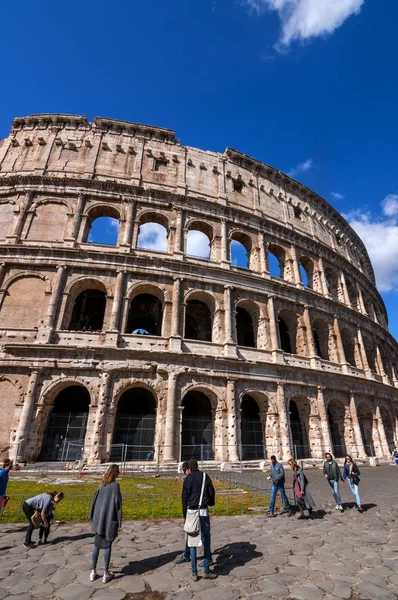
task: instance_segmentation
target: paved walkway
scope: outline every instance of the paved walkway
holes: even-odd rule
[[[49,600],[106,600],[165,598],[172,600],[234,600],[249,598],[256,600],[276,599],[319,600],[393,600],[398,598],[398,500],[396,496],[398,468],[379,468],[363,472],[364,490],[372,484],[374,495],[381,490],[374,503],[363,501],[368,510],[360,515],[353,507],[350,489],[343,487],[343,496],[349,503],[343,515],[335,511],[330,503],[321,503],[321,496],[330,501],[324,480],[308,471],[314,497],[319,500],[317,518],[311,521],[301,521],[283,514],[272,520],[258,514],[235,517],[216,517],[212,519],[212,544],[218,579],[214,581],[200,579],[197,583],[191,582],[189,564],[174,565],[175,558],[180,554],[184,544],[181,520],[127,522],[114,546],[111,566],[117,578],[104,586],[101,578],[93,583],[89,582],[90,558],[93,540],[89,523],[54,526],[51,533],[52,543],[26,551],[22,546],[25,526],[21,525],[1,525],[0,530],[0,600],[10,597],[14,600],[44,599]],[[149,594],[150,590],[165,594]]]

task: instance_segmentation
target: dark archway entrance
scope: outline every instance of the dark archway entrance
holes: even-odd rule
[[[54,403],[53,409],[49,416],[45,437],[40,456],[40,460],[45,461],[57,461],[78,460],[82,458],[84,449],[84,445],[90,401],[90,396],[88,390],[82,386],[70,386],[61,391],[57,396]]]
[[[344,422],[345,416],[345,410],[343,405],[336,401],[332,400],[329,404],[327,413],[330,432],[333,449],[333,453],[335,457],[340,458],[345,457],[347,452],[345,442],[345,426]]]
[[[202,460],[214,460],[213,441],[213,418],[210,400],[204,393],[197,391],[190,391],[185,397],[182,404],[183,408],[182,421],[181,452],[181,460],[188,460],[192,457]]]
[[[128,315],[127,326],[127,333],[146,333],[152,335],[160,336],[162,332],[162,304],[158,298],[150,294],[138,294],[131,302]]]
[[[252,318],[248,311],[244,308],[238,307],[236,311],[236,324],[237,342],[239,346],[252,347],[256,347],[255,340],[253,322]]]
[[[154,442],[156,419],[156,403],[153,394],[148,390],[144,388],[131,388],[123,393],[118,402],[110,456],[110,461],[120,462],[133,461],[153,460],[154,456]]]
[[[285,321],[280,317],[279,318],[279,328],[280,342],[282,351],[286,352],[287,353],[292,353],[292,349],[291,344],[289,329]]]
[[[241,406],[241,434],[242,460],[262,460],[266,458],[265,453],[263,427],[260,417],[258,404],[252,396],[246,394],[243,396]]]
[[[292,437],[293,450],[294,454],[297,459],[307,458],[311,457],[311,452],[308,440],[306,421],[308,418],[309,411],[307,410],[306,402],[296,402],[295,400],[291,400],[289,405],[290,419],[290,425]]]
[[[360,404],[357,410],[359,424],[366,455],[369,456],[375,456],[375,450],[373,440],[373,414],[371,410],[368,406],[364,404]]]
[[[211,312],[205,303],[198,300],[188,300],[186,307],[185,326],[185,338],[187,339],[207,341],[212,342],[212,334],[211,330],[212,324]]]
[[[68,330],[89,331],[102,331],[106,305],[106,293],[97,289],[88,289],[79,294],[75,301]]]

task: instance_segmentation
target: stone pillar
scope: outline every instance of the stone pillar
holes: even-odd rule
[[[291,249],[292,265],[292,269],[294,278],[294,282],[299,286],[303,286],[301,279],[298,261],[297,256],[296,249],[294,245],[291,245]]]
[[[360,310],[362,314],[366,315],[366,309],[365,305],[361,288],[357,282],[357,288],[359,303]]]
[[[329,291],[325,274],[324,268],[323,261],[321,257],[319,257],[318,261],[319,269],[319,273],[322,291],[324,296],[329,297],[330,297]]]
[[[221,266],[225,268],[230,268],[230,257],[229,253],[228,242],[227,223],[225,219],[221,219]]]
[[[85,195],[81,193],[78,196],[76,207],[73,220],[71,226],[67,239],[72,241],[76,241],[77,239],[80,227],[81,219],[84,208],[85,202]]]
[[[235,382],[231,379],[227,379],[226,394],[227,416],[227,426],[228,432],[227,436],[228,444],[228,461],[235,462],[239,461],[237,431],[238,424],[237,421],[237,415],[235,393]]]
[[[336,316],[334,316],[334,322],[333,326],[336,342],[337,352],[340,365],[341,363],[343,373],[347,373],[349,369],[349,366],[346,359],[343,345],[338,320]]]
[[[109,395],[112,378],[110,372],[102,372],[99,390],[99,394],[94,426],[92,437],[92,444],[90,450],[90,463],[98,464],[102,462],[106,452],[105,443],[105,432],[107,413],[107,408],[109,405]]]
[[[311,457],[319,459],[323,459],[323,442],[319,419],[319,415],[314,411],[314,407],[311,406],[309,418],[309,430],[308,434]]]
[[[260,305],[259,313],[257,329],[257,347],[260,349],[269,349],[268,332],[268,327],[269,319],[266,313],[266,306],[263,304]]]
[[[306,330],[306,336],[308,349],[310,358],[317,357],[317,353],[316,351],[315,344],[312,331],[311,318],[310,320],[309,306],[304,304],[303,315],[303,319]]]
[[[367,377],[371,377],[371,370],[369,366],[362,336],[361,330],[359,326],[357,328],[357,335],[359,352],[363,366],[363,369]]]
[[[357,456],[361,458],[366,458],[366,454],[359,422],[354,393],[350,392],[350,411],[352,422],[354,435],[356,444]]]
[[[278,412],[274,412],[268,411],[265,415],[266,424],[265,429],[264,436],[264,443],[266,451],[266,458],[269,459],[271,455],[281,456],[281,443],[279,431],[279,426],[280,416]]]
[[[59,306],[60,297],[63,289],[64,283],[64,275],[66,271],[67,267],[64,265],[57,267],[57,272],[52,293],[47,311],[45,322],[45,327],[53,329],[55,326],[56,317]]]
[[[124,294],[125,282],[125,271],[118,271],[115,290],[112,307],[110,325],[110,331],[119,331],[120,319],[121,307]]]
[[[169,350],[174,351],[181,352],[181,340],[182,336],[181,329],[181,288],[182,278],[176,277],[174,279],[173,286],[171,314],[171,333],[169,343]]]
[[[274,296],[270,295],[268,298],[268,313],[270,330],[271,346],[271,350],[279,350],[279,340],[277,328],[277,320],[275,312],[274,301]]]
[[[132,244],[131,244],[133,249],[137,248],[138,236],[139,236],[140,222],[139,220],[134,220],[133,223],[133,229],[132,240]]]
[[[25,223],[26,217],[29,211],[33,201],[34,193],[29,190],[26,194],[26,198],[25,203],[23,207],[20,211],[18,215],[17,220],[15,224],[13,232],[10,236],[6,236],[10,243],[19,242],[23,229]]]
[[[181,256],[183,255],[182,242],[182,235],[183,217],[183,213],[182,208],[178,207],[175,209],[176,213],[176,225],[174,245],[174,255]]]
[[[340,282],[343,294],[344,302],[347,306],[351,307],[351,303],[350,300],[346,283],[345,277],[343,272],[341,272],[340,277]]]
[[[168,375],[168,383],[167,400],[165,421],[164,450],[163,458],[165,462],[172,462],[176,461],[175,443],[176,435],[176,400],[177,380],[178,374],[172,371]]]
[[[39,375],[39,370],[32,370],[30,376],[27,391],[25,395],[21,414],[17,430],[15,445],[14,446],[12,459],[18,462],[23,462],[26,458],[25,454],[27,442],[35,401],[35,397]]]
[[[285,395],[284,386],[281,382],[277,382],[277,409],[279,413],[279,425],[281,445],[281,459],[286,462],[292,455],[292,451],[290,439],[290,420],[287,409]]]
[[[3,284],[7,270],[7,266],[4,262],[0,264],[0,301],[2,297],[2,293],[1,292]]]
[[[381,355],[379,346],[377,344],[376,347],[376,360],[378,368],[379,373],[383,380],[383,383],[387,384],[391,384],[390,383],[389,379],[384,368],[383,360]]]
[[[132,242],[133,231],[133,227],[135,212],[135,203],[132,201],[128,201],[126,209],[127,214],[126,215],[125,227],[124,232],[123,240],[121,245],[129,249],[131,248]]]
[[[231,295],[232,286],[226,285],[224,288],[224,352],[225,356],[236,357],[236,345],[234,341],[233,330],[233,322],[232,324],[233,313],[231,303],[232,302]]]
[[[318,386],[317,391],[317,403],[318,411],[320,419],[320,427],[323,445],[323,454],[326,452],[331,452],[333,455],[333,446],[331,437],[329,421],[325,402],[324,395],[324,391],[325,387],[321,386]]]
[[[260,263],[260,273],[264,276],[269,275],[268,267],[267,262],[266,249],[264,239],[264,235],[260,232],[259,231],[258,236],[259,253]]]
[[[387,438],[383,421],[381,413],[380,407],[381,406],[377,405],[376,410],[376,416],[378,432],[378,438],[380,442],[380,451],[381,455],[385,458],[389,458],[391,454],[388,444]]]

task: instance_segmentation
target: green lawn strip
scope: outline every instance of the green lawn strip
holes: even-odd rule
[[[181,502],[182,478],[175,478],[133,477],[128,476],[118,479],[123,496],[123,518],[127,520],[161,518],[181,518]],[[65,497],[56,509],[55,519],[59,521],[87,521],[90,509],[93,495],[97,488],[100,480],[87,483],[78,483],[56,484],[50,481],[40,483],[28,481],[11,480],[8,485],[7,492],[10,498],[2,517],[0,523],[15,522],[24,522],[26,518],[21,509],[22,501],[45,491],[63,490]],[[213,515],[235,515],[249,513],[255,508],[268,507],[268,495],[263,493],[246,491],[243,487],[239,488],[243,493],[223,481],[213,480],[216,491],[216,506],[210,510]],[[140,489],[140,485],[154,486],[147,489]]]

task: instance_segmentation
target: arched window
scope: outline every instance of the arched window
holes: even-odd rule
[[[242,268],[249,269],[250,268],[251,256],[252,245],[250,237],[240,232],[234,232],[231,237],[230,247],[231,263],[233,266],[237,266]]]
[[[85,387],[78,385],[71,385],[60,392],[56,397],[52,411],[49,416],[40,456],[40,460],[45,461],[58,461],[79,460],[83,457],[85,438],[90,400],[90,395],[88,391]]]
[[[325,277],[329,295],[336,301],[342,301],[341,287],[339,277],[332,269],[328,268],[325,271]]]
[[[343,328],[341,331],[341,336],[345,357],[346,361],[350,364],[355,367],[356,366],[355,353],[355,339],[351,331],[347,328]]]
[[[117,218],[106,216],[101,216],[94,219],[91,224],[88,236],[88,242],[95,244],[117,246],[118,240],[119,228],[120,224]]]
[[[190,391],[185,396],[182,403],[183,409],[182,413],[181,460],[188,460],[192,457],[202,460],[214,460],[213,441],[213,414],[210,400],[205,394],[199,391]]]
[[[105,292],[98,289],[86,289],[79,294],[76,298],[74,304],[71,317],[68,328],[69,330],[80,331],[98,331],[102,330],[104,320],[106,304],[106,296]]]
[[[210,260],[211,248],[211,241],[207,234],[203,232],[198,230],[193,229],[188,231],[187,236],[187,241],[186,254],[189,256],[201,258],[208,260]]]
[[[336,457],[341,458],[345,456],[347,451],[345,444],[345,410],[343,405],[338,401],[332,399],[328,406],[328,411],[327,413],[329,426],[333,448],[333,455]]]
[[[350,303],[352,308],[356,310],[360,309],[359,308],[358,292],[354,284],[347,278],[346,279],[347,292],[348,294]]]
[[[185,338],[195,340],[212,341],[212,318],[211,311],[205,303],[199,300],[193,299],[187,301],[186,305],[185,324]]]
[[[329,360],[329,328],[327,323],[321,319],[314,319],[312,326],[313,337],[316,351],[319,357],[325,360]]]
[[[314,289],[314,265],[312,260],[306,257],[302,257],[299,263],[299,266],[301,282],[309,289]]]
[[[310,458],[311,456],[308,433],[309,429],[310,404],[308,398],[298,398],[298,397],[291,400],[289,404],[290,424],[293,447],[293,452],[296,459]]]
[[[373,372],[377,373],[377,357],[376,348],[374,343],[371,339],[366,336],[363,336],[364,347],[369,367]]]
[[[162,304],[160,300],[151,294],[142,293],[135,296],[131,301],[128,315],[126,333],[142,335],[153,335],[160,336],[162,332]]]
[[[120,398],[118,402],[111,449],[110,462],[154,460],[154,441],[156,418],[156,403],[153,394],[147,389],[138,387],[134,387],[125,391]]]
[[[151,250],[161,252],[167,252],[168,248],[168,233],[166,227],[160,223],[152,222],[145,222],[140,225],[138,238],[137,241],[137,249]]]
[[[274,245],[270,245],[268,251],[267,257],[268,267],[271,276],[279,278],[284,279],[285,263],[286,255],[284,250],[280,246]]]
[[[242,460],[263,460],[265,457],[265,452],[263,428],[259,413],[259,407],[256,401],[252,396],[245,394],[242,399],[241,408],[241,433],[242,455]]]
[[[241,307],[237,307],[236,312],[236,324],[237,344],[241,346],[252,347],[256,347],[255,336],[252,316],[250,314],[245,308]]]
[[[292,311],[287,310],[283,310],[279,312],[278,319],[279,328],[280,346],[281,350],[288,353],[295,354],[297,353],[296,341],[297,335],[297,315]]]

